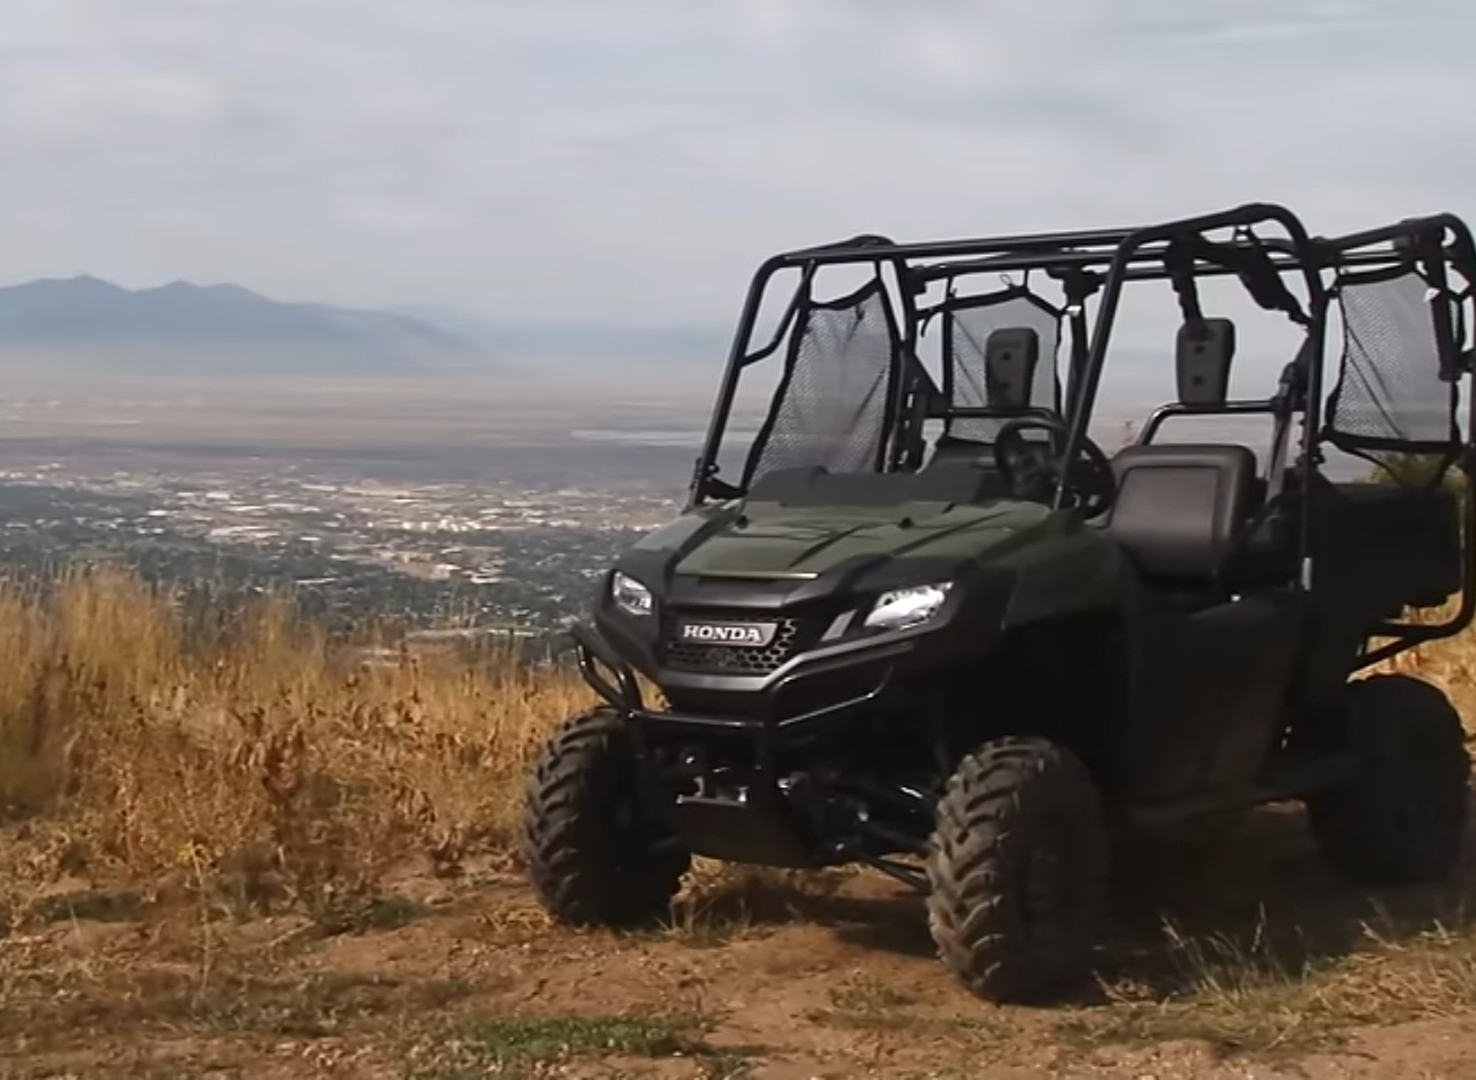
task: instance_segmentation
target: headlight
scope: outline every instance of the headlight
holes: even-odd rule
[[[617,571],[613,577],[611,585],[611,598],[616,606],[629,614],[638,616],[651,614],[653,607],[653,599],[650,590],[632,577]]]
[[[889,591],[881,595],[866,618],[864,624],[865,628],[897,631],[913,628],[927,622],[935,615],[944,602],[951,587],[951,581]]]

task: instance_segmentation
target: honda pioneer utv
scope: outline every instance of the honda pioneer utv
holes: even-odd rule
[[[574,629],[581,671],[606,704],[568,721],[544,749],[528,785],[522,852],[540,902],[566,924],[630,927],[665,915],[693,856],[794,869],[863,863],[924,892],[931,931],[946,967],[983,998],[1014,1001],[1056,993],[1087,972],[1112,842],[1289,799],[1304,802],[1319,847],[1336,870],[1361,883],[1434,880],[1453,868],[1466,832],[1469,766],[1460,719],[1443,693],[1423,681],[1369,670],[1400,652],[1465,629],[1476,610],[1472,557],[1472,303],[1476,248],[1465,224],[1445,214],[1333,239],[1315,238],[1283,207],[1251,206],[1145,228],[910,244],[868,236],[773,257],[754,276],[683,515],[634,544],[608,573],[591,619]],[[1102,377],[1135,366],[1174,375],[1178,397],[1150,414],[1133,443],[1109,455],[1090,433]],[[1216,287],[1285,339],[1258,398],[1229,394],[1238,326],[1204,299]],[[1122,300],[1154,283],[1180,319],[1176,353],[1113,352]],[[778,374],[757,434],[732,431],[740,383],[768,361]],[[1165,439],[1170,420],[1219,430],[1256,417],[1270,430],[1269,445]],[[776,282],[787,277],[770,332],[756,332]],[[718,462],[737,445],[742,469],[726,481]]]

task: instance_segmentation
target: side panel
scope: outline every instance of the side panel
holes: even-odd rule
[[[1119,547],[1098,529],[1083,524],[1068,514],[1053,515],[1035,534],[1033,545],[1000,553],[988,564],[1017,573],[1017,583],[1004,618],[1005,629],[1051,620],[1073,614],[1118,608],[1132,574]]]
[[[1304,600],[1289,592],[1254,596],[1193,612],[1176,610],[1174,597],[1147,597],[1140,603],[1130,763],[1130,791],[1134,802],[1149,804],[1182,798],[1231,796],[1256,783],[1285,726],[1294,676],[1308,622]]]
[[[1447,488],[1430,488],[1394,483],[1319,484],[1314,501],[1314,599],[1317,624],[1305,671],[1304,698],[1315,708],[1337,703],[1365,645],[1386,620],[1400,620],[1408,608],[1435,610],[1463,591],[1464,562],[1472,558],[1462,535],[1461,511],[1456,494]]]

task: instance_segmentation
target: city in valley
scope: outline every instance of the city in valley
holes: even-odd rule
[[[133,568],[149,580],[251,591],[288,588],[308,608],[345,624],[387,618],[418,628],[455,626],[539,637],[555,632],[587,605],[595,581],[619,549],[678,511],[695,451],[690,419],[672,435],[640,428],[669,418],[586,419],[545,407],[531,424],[525,407],[447,408],[421,426],[389,433],[380,419],[341,405],[329,414],[300,404],[304,414],[278,423],[268,409],[217,415],[193,401],[174,411],[155,407],[144,422],[140,405],[0,402],[0,568],[9,573],[50,573],[71,563],[105,560]],[[476,414],[475,430],[457,421]]]
[[[621,548],[678,513],[702,439],[722,358],[695,355],[678,374],[613,365],[611,372],[539,378],[492,373],[475,379],[140,379],[28,388],[31,368],[12,373],[0,401],[0,571],[46,575],[77,561],[121,563],[152,581],[238,591],[287,590],[308,610],[346,628],[385,620],[420,630],[453,628],[548,638],[586,609],[598,579]],[[767,403],[762,390],[739,399],[722,463],[730,471]],[[1097,435],[1106,446],[1132,436],[1131,423],[1109,415]],[[1258,442],[1256,431],[1232,434]]]

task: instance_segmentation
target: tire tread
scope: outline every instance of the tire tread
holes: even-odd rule
[[[534,766],[526,788],[520,842],[522,861],[538,901],[560,922],[573,926],[635,927],[656,921],[666,914],[690,864],[690,856],[658,828],[649,826],[650,836],[633,846],[609,827],[616,800],[634,799],[633,752],[619,715],[613,709],[599,708],[572,717],[549,739]]]

